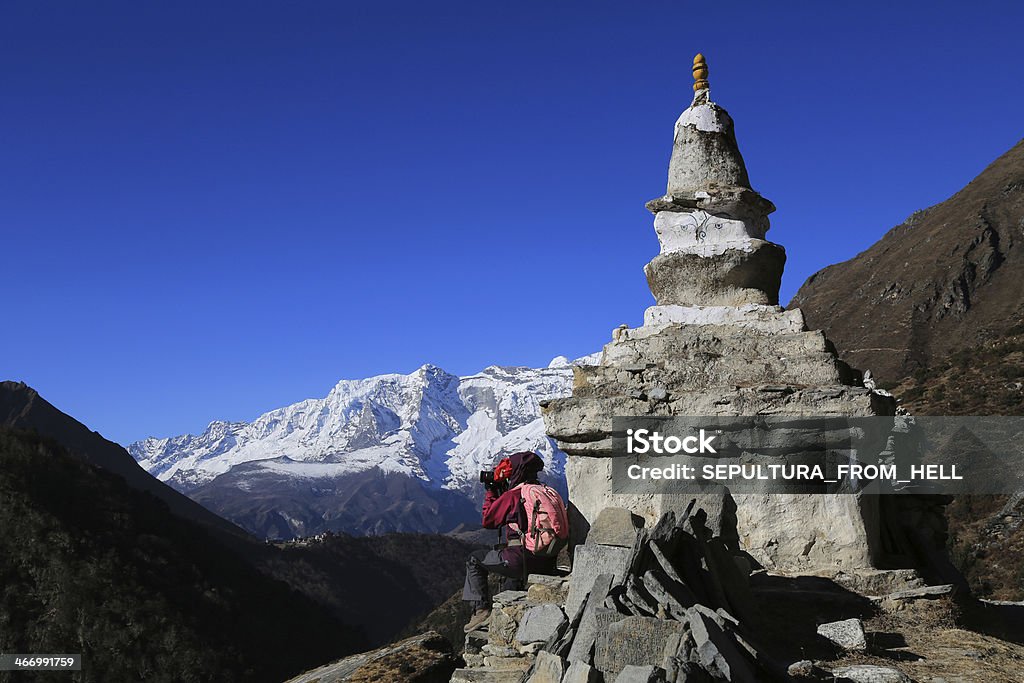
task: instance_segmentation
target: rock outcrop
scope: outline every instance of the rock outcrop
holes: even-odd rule
[[[440,683],[448,681],[458,662],[458,657],[452,651],[451,644],[436,632],[428,632],[378,649],[349,657],[304,673],[286,683],[373,683],[389,681],[408,683]]]
[[[661,248],[645,270],[657,304],[646,311],[642,328],[618,328],[603,351],[599,365],[574,368],[573,396],[542,403],[547,431],[568,455],[566,469],[575,543],[580,543],[599,512],[606,507],[623,507],[653,523],[665,512],[681,513],[691,495],[612,492],[612,460],[625,454],[614,445],[613,416],[895,416],[896,402],[888,393],[865,388],[861,375],[839,359],[822,332],[807,329],[800,310],[785,311],[777,305],[785,249],[765,239],[774,206],[751,188],[729,115],[712,101],[705,81],[677,122],[666,195],[648,202]],[[733,550],[743,549],[765,568],[793,571],[861,570],[900,563],[881,531],[882,506],[877,497],[845,494],[780,494],[704,495],[698,504],[708,512],[709,523]],[[737,528],[734,540],[724,530]]]

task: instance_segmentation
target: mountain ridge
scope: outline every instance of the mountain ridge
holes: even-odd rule
[[[867,249],[851,259],[824,268],[806,279],[788,306],[802,309],[809,327],[824,330],[845,361],[862,369],[870,369],[876,378],[891,385],[970,344],[999,338],[1024,316],[1024,190],[1024,140],[1020,141],[990,164],[967,185],[943,202],[916,212]]]
[[[328,531],[362,534],[397,532],[443,533],[476,520],[482,491],[478,481],[478,471],[492,467],[496,456],[523,450],[537,450],[546,462],[545,478],[564,492],[564,456],[546,435],[540,413],[539,401],[570,394],[573,364],[595,362],[596,354],[572,361],[559,356],[544,368],[492,366],[461,378],[429,363],[408,374],[390,373],[362,379],[338,381],[324,398],[305,400],[267,412],[248,422],[212,421],[203,434],[144,439],[129,445],[129,453],[149,472],[210,509],[262,537],[279,538],[309,536]],[[394,505],[397,496],[405,505]]]

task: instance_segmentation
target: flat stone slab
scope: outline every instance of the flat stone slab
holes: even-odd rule
[[[838,683],[912,683],[912,679],[895,669],[871,665],[857,665],[837,668],[832,672]]]
[[[663,660],[666,643],[673,634],[682,634],[685,626],[682,622],[648,617],[631,616],[610,625],[596,640],[594,655],[594,665],[604,672],[606,680],[618,674],[630,665],[642,667],[659,665]]]
[[[548,603],[563,605],[566,599],[569,587],[569,577],[531,574],[528,579],[527,601],[535,604]]]
[[[868,648],[862,622],[857,617],[845,620],[821,624],[817,628],[817,633],[847,651],[862,652]]]
[[[586,539],[587,544],[607,545],[632,548],[638,532],[644,525],[644,519],[621,507],[605,507],[598,515],[591,526]]]
[[[526,598],[527,592],[525,591],[514,591],[510,590],[508,591],[504,591],[499,593],[493,597],[493,603],[500,604],[510,604]]]
[[[590,653],[598,634],[612,622],[622,619],[626,615],[620,615],[615,611],[603,607],[612,579],[611,575],[606,574],[600,576],[595,580],[593,589],[585,604],[577,630],[567,657],[571,661],[577,661],[590,662]],[[610,618],[601,618],[609,612],[615,615]]]
[[[504,671],[513,670],[521,673],[525,671],[530,667],[532,660],[525,657],[503,657],[485,656],[483,659],[484,665],[487,669],[498,671]]]
[[[514,639],[521,644],[545,642],[560,628],[568,622],[560,607],[554,604],[543,604],[529,609],[524,613]]]
[[[899,600],[934,599],[950,595],[954,592],[954,586],[951,584],[943,584],[945,585],[929,586],[915,589],[899,591],[887,595],[885,599]]]
[[[613,583],[621,580],[628,568],[628,564],[631,554],[631,548],[600,545],[587,544],[575,547],[574,567],[565,606],[565,613],[573,618],[591,588],[596,577],[601,574],[613,574]]]

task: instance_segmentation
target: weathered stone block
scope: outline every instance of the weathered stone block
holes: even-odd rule
[[[600,672],[591,666],[582,662],[577,661],[569,663],[569,667],[562,680],[562,683],[601,683],[602,679]]]
[[[492,612],[488,635],[488,643],[493,646],[511,648],[518,647],[515,636],[524,613],[529,606],[525,599],[507,604],[495,603]]]
[[[597,577],[601,574],[611,574],[616,582],[625,575],[630,554],[629,548],[585,544],[576,547],[573,562],[573,571],[564,611],[570,618],[574,617]]]
[[[599,635],[595,644],[594,663],[608,677],[617,675],[628,665],[646,666],[657,666],[661,664],[666,644],[671,635],[683,633],[684,625],[677,621],[664,620],[652,617],[630,616],[609,626],[604,632]]]
[[[526,644],[546,641],[560,628],[566,624],[567,620],[561,608],[553,604],[541,604],[525,611],[515,635],[515,640],[520,644]]]
[[[587,539],[588,544],[608,545],[632,548],[638,532],[645,524],[644,519],[624,508],[614,507],[609,507],[602,510],[592,524]]]
[[[565,672],[566,666],[565,660],[548,652],[543,651],[538,653],[534,666],[533,671],[527,683],[560,683]]]
[[[659,254],[645,268],[648,284],[659,305],[706,306],[777,305],[779,288],[786,257],[784,249],[779,245],[759,239],[749,239],[742,249],[709,245],[702,249],[696,248],[687,252],[678,251]]]

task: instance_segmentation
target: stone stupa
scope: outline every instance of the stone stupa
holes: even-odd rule
[[[647,308],[642,328],[616,328],[597,365],[576,367],[573,396],[547,402],[542,410],[548,433],[568,455],[567,474],[575,541],[579,541],[604,507],[625,507],[652,523],[666,510],[682,511],[694,495],[612,493],[612,460],[623,455],[613,447],[613,416],[880,416],[896,414],[896,403],[889,394],[864,388],[861,374],[842,362],[821,331],[807,330],[800,310],[785,310],[777,304],[786,251],[766,238],[774,205],[752,189],[729,114],[711,100],[705,58],[698,54],[693,64],[694,100],[677,120],[665,195],[648,202],[661,249],[644,270],[657,305]],[[895,565],[879,519],[884,505],[877,496],[853,494],[764,494],[725,495],[721,500],[700,500],[723,535],[735,528],[737,546],[765,567],[787,571],[856,570]]]

